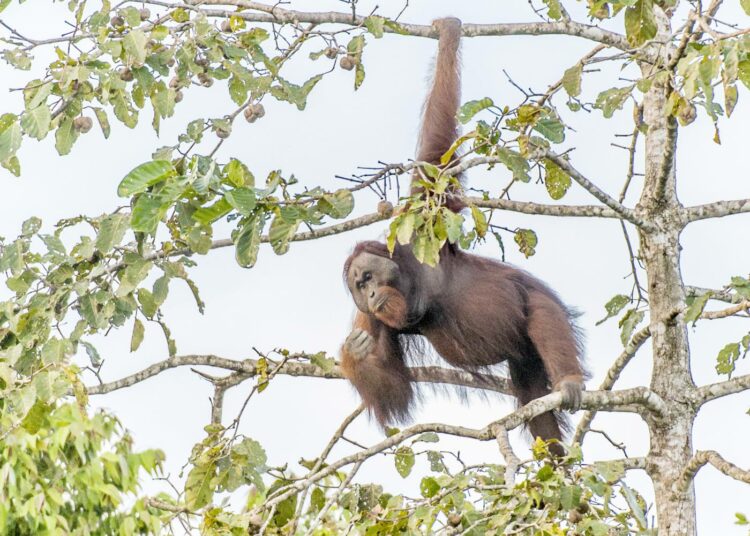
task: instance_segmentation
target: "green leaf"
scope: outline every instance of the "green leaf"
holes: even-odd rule
[[[110,125],[106,111],[101,108],[96,107],[98,108],[94,108],[94,112],[103,134],[104,138],[106,139],[109,137],[111,129]]]
[[[436,495],[440,491],[441,487],[437,480],[433,477],[424,477],[420,483],[420,491],[423,497],[430,498]]]
[[[747,15],[750,15],[750,0],[740,0],[740,5]]]
[[[138,29],[131,29],[123,39],[123,46],[130,64],[137,66],[143,65],[146,58],[146,50],[147,38],[142,30]]]
[[[363,49],[366,44],[365,39],[363,35],[360,35],[353,37],[347,45],[347,53],[358,58],[361,56]]]
[[[97,302],[91,294],[85,294],[79,298],[79,307],[81,315],[90,327],[97,329],[103,328],[105,324],[99,312]]]
[[[711,297],[713,293],[712,292],[708,292],[700,296],[693,298],[685,314],[685,322],[688,323],[692,322],[694,326],[695,324],[702,313],[708,301]]]
[[[157,306],[161,306],[165,301],[168,295],[169,287],[169,277],[165,275],[156,280],[153,285],[153,298]]]
[[[135,318],[134,323],[131,339],[130,348],[130,352],[135,352],[140,346],[144,338],[145,328],[142,322],[137,318]]]
[[[564,132],[564,126],[555,116],[552,116],[539,118],[534,126],[534,129],[546,138],[553,143],[562,143],[565,137]]]
[[[457,117],[461,124],[466,124],[477,114],[483,110],[495,105],[491,98],[486,97],[479,100],[472,100],[467,102],[460,107],[458,111]]]
[[[107,216],[101,222],[95,244],[97,248],[103,253],[108,253],[114,247],[120,244],[128,228],[128,215],[119,213]]]
[[[605,309],[607,313],[605,317],[597,322],[596,323],[597,326],[601,324],[610,318],[616,315],[627,305],[631,302],[631,299],[625,295],[619,294],[610,299],[605,305]]]
[[[65,155],[69,154],[75,141],[78,136],[78,132],[75,130],[72,118],[66,117],[60,124],[55,134],[55,141],[56,139],[55,147],[60,155]]]
[[[616,110],[622,109],[624,102],[630,95],[634,86],[629,86],[622,88],[612,88],[602,92],[598,96],[594,108],[601,109],[605,118],[611,118]]]
[[[316,84],[322,79],[322,75],[316,75],[308,80],[301,86],[296,85],[282,79],[278,79],[279,85],[272,87],[270,91],[273,96],[277,99],[295,104],[300,111],[305,110],[307,97]]]
[[[544,163],[546,171],[545,180],[545,186],[551,198],[555,200],[562,199],[572,184],[570,176],[551,160],[545,159]]]
[[[353,194],[348,190],[344,189],[340,189],[332,194],[324,194],[318,202],[318,208],[325,214],[338,219],[347,217],[353,209],[354,205],[354,199]]]
[[[625,13],[625,25],[626,33],[629,43],[634,47],[642,45],[647,41],[655,37],[657,32],[657,26],[653,6],[653,0],[637,0],[634,5],[627,7]]]
[[[621,341],[623,346],[627,345],[636,327],[643,319],[646,314],[642,311],[637,311],[634,309],[630,309],[621,319],[618,325],[621,329]]]
[[[22,236],[29,237],[37,233],[40,229],[42,225],[42,220],[37,217],[32,217],[22,222]]]
[[[365,71],[364,66],[361,62],[356,64],[355,68],[355,72],[354,87],[355,91],[359,89],[363,83],[365,78]]]
[[[51,122],[51,115],[49,109],[45,103],[33,109],[28,110],[22,114],[20,124],[27,135],[35,139],[40,140],[44,138],[50,130]]]
[[[273,220],[269,229],[269,241],[275,253],[279,255],[285,254],[289,248],[289,240],[293,237],[300,222],[298,221],[286,221],[281,215],[277,215]]]
[[[143,192],[149,187],[160,182],[175,173],[174,167],[170,161],[162,160],[155,160],[139,165],[131,171],[123,178],[118,186],[118,195],[121,197],[126,197]]]
[[[535,248],[538,243],[538,239],[536,234],[533,230],[527,229],[518,229],[514,235],[514,240],[519,247],[519,249],[525,256],[527,258],[535,254]]]
[[[376,15],[372,15],[365,18],[364,24],[370,34],[371,33],[377,39],[383,37],[384,33],[384,27],[385,19],[382,17]]]
[[[230,96],[233,101],[240,107],[247,99],[248,89],[242,80],[242,79],[234,75],[230,80],[228,87]]]
[[[437,433],[433,432],[426,432],[421,434],[414,439],[414,443],[419,442],[435,443],[439,442],[439,437]]]
[[[512,173],[514,179],[526,183],[530,182],[530,177],[528,173],[529,169],[528,161],[518,153],[509,149],[503,148],[498,148],[498,158]]]
[[[740,355],[740,345],[737,343],[730,343],[721,349],[717,357],[717,363],[715,367],[717,373],[731,375],[735,369],[735,364]]]
[[[15,155],[3,161],[0,161],[0,166],[6,169],[14,175],[14,176],[19,177],[21,173],[20,162],[17,156]]]
[[[440,215],[442,217],[447,236],[447,240],[451,243],[456,243],[462,235],[463,231],[462,227],[464,220],[463,216],[448,209],[443,207],[441,210]]]
[[[477,207],[472,205],[471,208],[471,212],[474,222],[475,229],[479,237],[483,237],[486,233],[488,228],[488,223],[486,218],[483,212]]]
[[[132,212],[130,223],[131,227],[134,231],[147,233],[150,234],[155,232],[159,223],[169,207],[169,204],[164,204],[159,196],[148,193],[139,195]]]
[[[231,159],[228,164],[224,167],[223,172],[231,184],[238,188],[245,187],[253,188],[255,184],[255,180],[253,175],[243,163],[236,159]]]
[[[197,510],[207,505],[211,500],[213,496],[214,486],[213,481],[216,474],[216,466],[212,460],[203,463],[195,465],[188,475],[185,486],[185,495],[186,507],[192,510]]]
[[[577,64],[567,69],[563,75],[562,82],[563,87],[570,97],[577,97],[581,91],[581,87],[583,67],[582,63],[577,63]]]
[[[36,434],[46,423],[48,415],[50,414],[51,406],[41,400],[37,400],[28,412],[21,423],[21,426],[30,434]]]
[[[327,373],[332,371],[334,369],[336,362],[333,358],[328,358],[325,352],[319,352],[310,356],[310,362],[322,370]]]
[[[79,341],[84,348],[88,356],[91,363],[93,367],[98,367],[102,364],[102,359],[98,351],[95,346],[88,342],[84,341]]]
[[[158,305],[155,300],[152,292],[144,288],[140,288],[137,293],[138,301],[141,305],[141,309],[146,317],[150,319],[153,319],[158,309]]]
[[[405,245],[409,243],[414,233],[416,218],[416,214],[412,213],[408,213],[395,220],[394,219],[396,239],[400,245]]]
[[[560,499],[561,505],[564,510],[570,510],[577,507],[580,502],[582,494],[582,488],[578,486],[566,486],[561,487],[560,494]]]
[[[249,188],[240,187],[225,193],[225,198],[232,207],[244,216],[249,216],[254,210],[256,206],[256,199],[255,192]]]
[[[210,224],[231,212],[232,206],[227,199],[221,198],[215,203],[207,207],[202,207],[195,211],[192,216],[193,219],[205,225],[209,225]]]
[[[559,0],[543,0],[544,4],[547,5],[548,10],[547,14],[551,19],[556,20],[560,20],[562,17],[562,12]]]
[[[252,268],[256,262],[261,240],[261,235],[262,227],[259,223],[258,218],[253,218],[245,223],[233,237],[236,249],[234,254],[239,265],[245,268]]]
[[[415,454],[411,448],[404,446],[402,446],[397,449],[395,456],[395,465],[396,469],[401,476],[405,478],[410,474],[415,462]]]
[[[20,124],[15,120],[0,131],[0,162],[8,160],[20,148],[22,140],[22,133]],[[5,114],[2,119],[8,118],[12,114]]]

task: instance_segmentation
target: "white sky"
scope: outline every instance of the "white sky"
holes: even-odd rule
[[[244,159],[258,178],[277,167],[308,185],[345,186],[334,175],[350,175],[359,167],[406,160],[412,156],[435,41],[390,35],[380,40],[369,40],[363,57],[368,76],[359,92],[352,92],[353,74],[338,70],[324,79],[314,91],[303,114],[291,105],[266,99],[266,117],[252,125],[239,121],[217,157]],[[342,263],[357,240],[379,238],[386,226],[382,224],[310,243],[293,244],[289,253],[279,258],[265,245],[255,269],[239,269],[230,250],[219,250],[202,259],[192,273],[208,306],[205,316],[198,315],[186,286],[174,283],[164,311],[178,344],[178,354],[207,353],[238,359],[253,357],[252,346],[266,351],[280,346],[295,351],[326,351],[334,356],[348,331],[354,309],[340,277]],[[23,220],[37,214],[49,229],[58,219],[79,214],[98,215],[123,203],[116,196],[116,183],[134,166],[149,159],[153,148],[171,143],[191,118],[221,116],[234,108],[221,81],[209,90],[195,88],[187,93],[174,118],[164,122],[159,140],[150,128],[151,111],[142,113],[142,123],[132,132],[113,120],[112,138],[105,143],[97,126],[77,142],[70,156],[58,158],[51,138],[40,143],[26,139],[20,152],[23,174],[19,180],[0,168],[3,194],[0,198],[0,235],[15,237]],[[616,221],[532,217],[502,212],[492,220],[507,227],[534,227],[540,238],[536,256],[525,260],[506,236],[507,260],[546,280],[570,304],[581,310],[594,389],[621,348],[615,320],[595,328],[611,295],[630,292],[629,265],[619,225]],[[316,456],[344,416],[356,407],[357,398],[345,382],[280,377],[246,409],[241,432],[262,442],[273,465]],[[169,371],[137,386],[92,400],[93,405],[111,409],[133,433],[138,448],[161,447],[167,454],[167,470],[175,478],[209,419],[211,387],[188,369]],[[594,45],[571,37],[467,38],[463,47],[464,100],[490,96],[496,103],[514,105],[521,97],[502,74],[504,68],[519,85],[542,91]],[[712,144],[713,127],[703,118],[680,132],[678,171],[680,200],[687,205],[750,196],[743,158],[750,135],[748,93],[743,87],[734,118],[721,124],[722,146]],[[750,261],[747,233],[750,215],[693,224],[682,237],[685,283],[720,288],[734,275],[747,274]],[[618,194],[626,172],[626,152],[609,146],[614,134],[630,131],[630,107],[610,121],[597,112],[566,117],[577,130],[566,139],[566,147],[574,147],[573,164],[612,196]],[[750,467],[749,393],[707,404],[695,424],[695,448],[716,450],[739,467]],[[735,511],[750,513],[750,489],[706,467],[697,478],[698,521],[701,534],[746,534],[733,523]],[[423,24],[438,16],[455,15],[467,22],[534,21],[526,1],[501,2],[412,0],[403,20]],[[168,357],[159,326],[147,326],[147,337],[138,353],[128,354],[130,325],[104,339],[94,340],[105,360],[104,380],[119,378]],[[713,367],[718,349],[747,333],[747,324],[733,319],[700,323],[691,333],[694,377],[699,384],[719,381]],[[473,401],[467,405],[445,396],[429,397],[416,420],[481,426],[512,409],[511,401]],[[646,455],[648,444],[646,427],[636,416],[600,414],[593,425],[628,445],[629,456]],[[45,6],[45,15],[31,17],[32,7],[13,4],[3,14],[3,20],[35,37],[51,37],[60,26],[63,14]],[[401,480],[388,458],[366,464],[357,479],[382,483],[391,491],[415,491],[418,479]],[[42,73],[16,73],[4,64],[0,68],[0,111],[20,111],[21,94],[7,91]],[[617,388],[649,384],[650,360],[648,343],[625,371]],[[501,461],[494,444],[478,444],[446,438],[441,447],[457,447],[465,460]],[[508,182],[508,172],[499,167],[491,172],[471,171],[468,183],[498,190]],[[620,457],[598,434],[589,434],[584,447],[587,461]],[[584,78],[585,96],[618,84],[618,73],[611,68]],[[300,83],[329,65],[303,60],[286,72],[287,79]],[[353,426],[352,438],[371,443],[382,437],[376,426],[361,418]],[[225,423],[232,419],[251,383],[231,390],[225,400]],[[542,184],[518,186],[513,198],[550,202]],[[749,21],[733,4],[722,11],[722,19],[747,26]],[[633,473],[630,484],[650,497],[650,483],[643,473]],[[371,193],[358,197],[357,213],[371,212],[377,200]],[[591,203],[595,200],[574,186],[564,203]],[[315,10],[344,9],[342,2],[315,1]],[[383,15],[395,15],[402,2],[380,2]],[[478,251],[497,258],[498,246],[489,242]],[[522,455],[527,452],[527,442],[518,432],[513,439]],[[368,12],[375,3],[360,1],[360,13]],[[748,364],[742,361],[737,373],[748,373]],[[573,16],[585,21],[578,3]],[[424,474],[428,467],[418,464],[416,474]],[[229,236],[227,225],[215,237]],[[149,493],[161,484],[147,483]]]

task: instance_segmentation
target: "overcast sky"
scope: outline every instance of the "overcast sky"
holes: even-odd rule
[[[436,41],[391,35],[379,40],[368,39],[364,57],[367,78],[359,91],[353,92],[353,74],[339,70],[323,79],[310,97],[306,112],[266,98],[266,117],[252,125],[239,122],[217,157],[241,157],[259,178],[275,168],[296,176],[306,186],[345,187],[334,175],[350,175],[379,161],[402,162],[411,158]],[[192,273],[208,306],[205,315],[198,314],[187,288],[174,282],[164,310],[181,354],[206,353],[237,359],[255,356],[251,348],[336,353],[350,328],[354,308],[341,280],[341,264],[358,240],[382,237],[385,223],[313,242],[295,244],[280,258],[264,245],[255,269],[239,269],[230,250],[219,250],[199,259]],[[39,143],[26,139],[19,154],[24,172],[19,180],[1,168],[0,236],[15,237],[23,220],[35,214],[43,218],[47,231],[59,218],[106,213],[124,202],[116,197],[116,184],[134,166],[149,159],[154,148],[172,142],[190,119],[220,116],[233,109],[223,81],[209,89],[191,88],[173,118],[163,123],[160,139],[150,130],[151,111],[143,111],[141,124],[132,132],[114,120],[111,138],[105,142],[97,127],[78,141],[69,157],[57,157],[52,138]],[[540,240],[535,257],[525,259],[506,235],[506,259],[548,282],[571,305],[583,312],[581,323],[587,335],[587,362],[594,376],[588,385],[594,389],[622,348],[615,319],[595,327],[612,295],[631,291],[628,258],[619,223],[612,220],[557,219],[500,212],[492,220],[502,226],[535,228]],[[262,442],[273,465],[316,456],[343,418],[357,406],[357,398],[346,382],[278,377],[245,411],[241,432]],[[209,419],[211,386],[189,370],[172,370],[129,389],[92,399],[92,405],[112,410],[132,432],[139,448],[159,447],[167,453],[167,469],[175,479]],[[594,45],[581,39],[550,37],[483,37],[463,41],[464,100],[489,96],[499,105],[516,105],[521,93],[508,82],[503,69],[520,85],[542,91]],[[750,130],[748,92],[742,87],[734,118],[721,124],[722,146],[712,143],[713,127],[704,117],[679,132],[678,173],[680,199],[686,205],[750,196],[746,157]],[[747,243],[750,215],[695,223],[683,234],[683,273],[687,284],[720,288],[734,275],[747,275],[750,259]],[[631,131],[629,104],[614,120],[604,120],[599,112],[564,115],[577,130],[566,139],[575,167],[613,196],[620,191],[627,170],[625,151],[611,147],[615,134]],[[750,393],[714,401],[703,409],[695,425],[695,448],[716,450],[739,467],[750,467]],[[750,512],[750,490],[707,466],[697,477],[698,519],[701,534],[746,534],[732,522],[736,511]],[[485,23],[535,20],[525,0],[503,2],[412,0],[402,20],[425,24],[438,16],[455,15],[467,22]],[[130,326],[94,341],[106,360],[102,377],[112,381],[168,357],[159,326],[150,326],[140,351],[129,355]],[[699,385],[721,380],[713,370],[718,349],[747,333],[747,323],[731,319],[701,323],[691,331],[693,374]],[[468,405],[440,394],[427,398],[416,420],[482,426],[512,409],[510,400],[471,401]],[[13,4],[4,11],[2,19],[34,37],[50,37],[60,28],[63,14],[45,5],[43,16],[30,5]],[[627,444],[630,457],[647,454],[647,429],[638,416],[600,414],[593,425]],[[401,480],[388,458],[365,464],[357,480],[381,482],[390,490],[415,491],[418,479]],[[6,91],[42,74],[39,64],[34,73],[16,73],[4,64],[0,66],[0,112],[20,111],[21,93]],[[617,388],[648,385],[651,363],[648,343],[624,372]],[[465,461],[501,461],[495,446],[447,438],[440,445],[459,448]],[[585,97],[619,84],[619,72],[610,68],[584,78]],[[496,193],[509,181],[508,171],[498,168],[489,173],[474,169],[467,179]],[[285,75],[297,84],[328,67],[323,60],[308,62],[302,53]],[[584,449],[587,461],[621,456],[597,434],[589,434]],[[227,393],[224,423],[231,421],[251,386],[249,382]],[[383,436],[374,424],[361,417],[352,428],[360,442],[374,442]],[[550,202],[542,184],[528,184],[515,189],[513,198]],[[329,1],[292,3],[298,8],[342,10],[345,4]],[[721,17],[746,27],[750,21],[732,3]],[[567,203],[591,203],[595,200],[575,185],[563,201]],[[357,213],[372,212],[378,198],[367,192],[358,198]],[[635,472],[628,481],[648,497],[652,494],[647,477]],[[382,15],[393,16],[401,9],[401,2],[380,2]],[[489,240],[477,253],[498,258],[499,247]],[[527,454],[527,439],[518,432],[512,437],[520,453]],[[375,2],[359,1],[360,12],[370,12]],[[223,226],[215,238],[228,237],[229,226]],[[748,363],[742,362],[737,373],[748,373]],[[147,491],[152,492],[161,484],[147,482]],[[638,180],[630,189],[637,195]]]

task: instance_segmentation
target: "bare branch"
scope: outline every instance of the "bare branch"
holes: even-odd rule
[[[750,389],[750,375],[743,375],[732,379],[703,386],[696,390],[697,404],[702,405],[713,400]]]
[[[240,378],[243,381],[256,375],[257,371],[257,359],[234,360],[209,354],[192,354],[190,355],[174,356],[154,364],[136,373],[114,381],[88,387],[89,396],[105,394],[137,384],[172,368],[201,365],[215,367],[240,373],[245,377]],[[508,380],[488,375],[472,374],[459,370],[430,366],[428,367],[415,367],[411,369],[414,381],[426,383],[438,383],[493,391],[504,394],[512,394]],[[308,354],[293,354],[290,361],[284,364],[277,373],[290,376],[335,379],[345,379],[338,366],[329,371],[325,371],[319,367],[308,362],[293,361],[296,359],[306,359]]]
[[[740,200],[730,200],[689,207],[686,207],[683,212],[684,223],[688,223],[704,219],[716,218],[750,212],[750,199],[742,199]]]
[[[707,288],[692,286],[685,286],[686,295],[695,297],[703,295],[710,292],[712,294],[710,299],[722,301],[728,303],[738,304],[744,301],[743,297],[737,294],[734,294],[726,290],[709,289]]]
[[[172,9],[181,7],[187,9],[198,11],[210,17],[224,17],[235,16],[251,22],[284,23],[340,24],[350,26],[364,26],[366,17],[344,12],[307,12],[293,10],[246,0],[209,0],[191,1],[187,3],[171,2],[160,0],[147,0],[147,4],[158,5]],[[611,46],[627,52],[632,50],[624,36],[595,26],[567,20],[554,22],[480,24],[464,23],[462,28],[464,37],[523,35],[566,35],[579,37]],[[413,36],[437,39],[437,31],[430,25],[411,24],[400,22],[398,30],[385,26],[384,31],[392,33],[404,33]],[[249,11],[211,9],[202,7],[206,5],[221,6],[230,6],[245,9]]]
[[[705,451],[698,451],[686,466],[680,479],[674,485],[675,490],[680,493],[686,493],[690,488],[690,486],[697,473],[704,465],[709,464],[713,466],[723,474],[741,482],[750,484],[750,471],[742,469],[723,458],[718,452],[711,450]]]
[[[623,464],[625,470],[646,470],[646,457],[633,457],[631,458],[626,458],[618,460],[612,460]]]
[[[515,475],[521,462],[514,452],[510,443],[508,430],[502,426],[496,426],[495,429],[496,440],[500,451],[504,458],[506,464],[505,477],[505,484],[512,486],[515,481]]]
[[[613,218],[621,218],[619,214],[609,208],[600,206],[590,205],[551,205],[516,201],[505,199],[485,199],[478,197],[465,197],[467,202],[478,207],[505,210],[519,213],[552,216],[567,217],[590,217]]]
[[[750,301],[745,300],[736,305],[722,310],[714,311],[706,311],[701,314],[699,318],[706,319],[719,319],[724,318],[735,315],[738,313],[746,311],[750,308]]]

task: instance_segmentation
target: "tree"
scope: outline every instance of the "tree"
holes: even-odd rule
[[[455,145],[464,155],[454,167],[422,166],[429,177],[424,200],[399,198],[396,186],[419,162],[382,163],[332,189],[275,169],[262,181],[251,157],[229,158],[221,149],[239,123],[271,122],[264,111],[275,99],[303,110],[317,86],[339,68],[352,72],[355,91],[365,84],[366,52],[398,33],[406,41],[437,37],[430,24],[406,24],[409,9],[385,14],[347,1],[351,10],[326,12],[245,1],[104,3],[95,7],[73,0],[68,5],[73,30],[58,37],[30,38],[28,32],[1,18],[3,57],[14,69],[37,72],[24,83],[16,110],[0,115],[0,163],[12,174],[21,175],[21,146],[54,135],[56,151],[65,156],[96,122],[108,138],[111,117],[133,129],[148,108],[157,133],[190,93],[217,84],[228,89],[233,109],[217,117],[193,118],[180,134],[119,180],[116,191],[126,204],[100,216],[72,216],[46,230],[36,216],[25,221],[17,238],[1,241],[0,265],[10,292],[0,308],[0,523],[8,533],[145,533],[198,523],[207,534],[282,533],[395,532],[600,534],[619,533],[695,534],[694,478],[707,463],[731,478],[750,484],[750,474],[712,450],[694,450],[692,426],[703,405],[750,388],[750,376],[734,374],[750,347],[750,335],[736,338],[720,350],[715,363],[719,381],[698,386],[691,375],[689,327],[713,319],[748,316],[750,279],[728,274],[722,290],[686,285],[681,273],[681,232],[695,222],[750,212],[750,199],[719,201],[684,207],[677,198],[677,133],[699,117],[711,120],[719,144],[719,125],[734,113],[741,85],[750,86],[750,39],[719,16],[723,1],[603,0],[579,3],[545,0],[536,7],[536,22],[465,24],[465,40],[557,35],[594,42],[593,49],[555,74],[544,92],[519,88],[514,104],[497,105],[493,94],[464,103],[458,114],[467,131]],[[511,222],[515,213],[617,220],[629,252],[632,289],[606,301],[606,320],[618,317],[623,348],[596,389],[587,391],[567,459],[550,460],[543,443],[534,443],[531,460],[522,460],[511,445],[508,432],[561,403],[556,392],[477,428],[437,423],[417,423],[346,455],[332,456],[360,408],[343,421],[319,456],[292,468],[272,466],[262,446],[239,429],[246,403],[283,375],[341,379],[333,355],[278,348],[241,361],[212,355],[180,355],[163,309],[178,280],[186,284],[201,312],[205,306],[190,272],[204,257],[231,247],[240,266],[253,268],[263,243],[282,256],[297,242],[315,240],[387,221],[389,243],[412,243],[418,258],[432,265],[446,240],[471,248],[494,236],[503,252],[509,235],[526,258],[540,245],[533,229],[496,224],[498,211]],[[204,439],[193,447],[183,489],[148,497],[137,487],[143,471],[158,472],[164,456],[159,450],[136,451],[112,414],[90,410],[88,397],[129,388],[169,368],[197,367],[214,390]],[[586,113],[619,119],[632,107],[624,185],[617,196],[585,174],[568,141],[575,129],[587,128]],[[650,445],[644,457],[583,461],[581,447],[597,411],[637,413],[648,426]],[[131,352],[142,346],[149,322],[162,330],[170,357],[112,382],[100,381],[102,335],[128,325]],[[399,475],[409,476],[419,457],[429,461],[431,472],[420,479],[420,498],[386,493],[381,485],[355,481],[359,469],[382,452],[392,457]],[[494,184],[464,199],[471,209],[457,217],[441,206],[441,190],[458,174],[483,169],[510,180],[503,189]],[[446,435],[496,443],[503,458],[467,466],[458,454],[433,445]],[[419,382],[507,392],[507,386],[433,365],[414,369]],[[649,386],[613,389],[622,372],[648,341],[654,367]],[[653,484],[657,526],[648,516],[645,500],[623,479],[630,470],[644,470]],[[396,216],[387,202],[372,212],[354,216],[355,197],[366,205],[368,190],[402,205]],[[225,393],[238,389],[248,397],[229,423],[223,411]],[[557,201],[577,191],[594,197],[593,204],[538,202],[543,195]],[[0,0],[0,13],[30,10]],[[295,62],[318,74],[298,80]],[[221,499],[245,493],[241,506]]]

